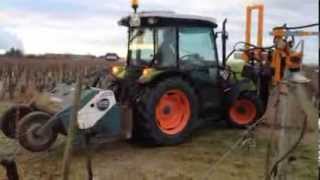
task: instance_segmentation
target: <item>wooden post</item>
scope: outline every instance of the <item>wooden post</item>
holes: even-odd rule
[[[296,159],[292,158],[292,152],[298,143],[296,139],[302,138],[304,136],[300,132],[305,131],[306,121],[301,125],[306,115],[310,117],[310,113],[308,113],[309,106],[305,103],[306,99],[305,89],[303,89],[304,85],[300,84],[289,83],[287,84],[281,83],[280,92],[280,100],[278,109],[279,109],[278,113],[280,125],[280,134],[278,144],[278,151],[276,157],[277,161],[281,158],[285,158],[277,165],[277,172],[274,178],[276,180],[295,180],[298,178],[294,176],[294,161],[289,159]],[[300,133],[302,136],[298,137]],[[290,152],[291,154],[287,154]]]
[[[270,174],[272,163],[272,153],[273,155],[275,145],[274,144],[275,135],[275,131],[277,120],[278,111],[277,106],[278,106],[280,93],[279,86],[277,86],[270,94],[269,100],[267,106],[267,110],[265,113],[267,118],[269,122],[269,138],[267,146],[267,150],[265,164],[265,180],[271,180],[271,174]]]
[[[280,93],[279,110],[278,112],[280,124],[281,127],[279,140],[278,145],[278,157],[276,158],[279,158],[288,152],[288,148],[290,148],[291,142],[292,142],[291,137],[288,131],[289,124],[290,119],[288,116],[289,112],[288,111],[289,102],[288,101],[288,88],[286,84],[282,83],[280,85]],[[288,163],[287,159],[278,164],[278,171],[275,178],[277,180],[287,180],[288,170]]]
[[[10,158],[5,158],[0,161],[0,163],[6,170],[6,172],[8,180],[19,180],[19,177],[16,163],[14,159]]]
[[[77,119],[78,111],[80,107],[81,87],[81,75],[78,75],[77,77],[77,81],[76,86],[74,100],[73,104],[73,108],[71,118],[69,123],[68,136],[66,145],[64,153],[63,164],[62,178],[63,180],[67,180],[69,179],[69,175],[71,156],[73,148],[73,144],[77,128]]]
[[[91,152],[90,141],[90,137],[89,135],[85,135],[85,146],[86,156],[85,154],[86,158],[86,169],[88,177],[86,178],[89,180],[93,180],[93,174],[92,163]]]

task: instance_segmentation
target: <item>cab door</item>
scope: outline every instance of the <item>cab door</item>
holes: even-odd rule
[[[213,29],[208,27],[182,27],[178,29],[179,51],[179,56],[178,60],[179,64],[179,69],[189,74],[192,79],[199,96],[200,104],[202,109],[208,109],[211,111],[217,108],[221,105],[221,101],[220,90],[218,82],[218,58],[217,51]]]

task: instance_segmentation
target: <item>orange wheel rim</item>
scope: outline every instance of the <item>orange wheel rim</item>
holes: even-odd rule
[[[240,125],[244,125],[249,124],[253,122],[255,118],[257,113],[255,104],[249,100],[241,99],[239,100],[237,100],[231,108],[230,107],[229,113],[231,120]]]
[[[156,106],[155,113],[156,111],[156,118],[157,124],[161,131],[165,133],[170,135],[174,135],[183,131],[186,126],[187,125],[191,115],[190,103],[186,95],[183,91],[179,90],[170,90],[164,93],[164,95],[160,97],[159,101]]]

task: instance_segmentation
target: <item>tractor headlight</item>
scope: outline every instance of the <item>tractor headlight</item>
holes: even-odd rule
[[[148,22],[150,25],[154,25],[159,21],[155,18],[148,18]]]
[[[149,68],[145,68],[144,70],[143,68],[142,76],[145,77],[146,77],[151,74],[154,70],[155,69]]]
[[[123,67],[119,66],[115,66],[113,67],[112,68],[112,74],[115,75],[116,75],[122,72],[123,71]]]

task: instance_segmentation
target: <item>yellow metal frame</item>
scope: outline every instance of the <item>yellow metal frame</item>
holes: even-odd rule
[[[251,44],[251,36],[252,18],[252,14],[254,10],[257,10],[258,12],[258,24],[257,41],[257,46],[263,47],[263,38],[264,20],[264,5],[255,5],[253,6],[247,6],[246,11],[246,31],[245,42]],[[249,48],[248,45],[247,48]]]
[[[253,44],[251,43],[252,27],[252,15],[253,11],[258,11],[258,22],[257,27],[258,25],[257,40],[256,45],[262,47],[263,45],[263,41],[264,23],[264,5],[260,4],[262,5],[259,5],[247,6],[246,11],[246,21],[245,38],[245,42],[248,44]],[[248,51],[244,51],[246,52],[242,53],[241,58],[242,59],[247,62],[249,60]],[[251,47],[248,45],[246,45],[246,49],[248,49]],[[260,50],[256,50],[259,52],[255,52],[255,54],[259,54],[260,52]]]

